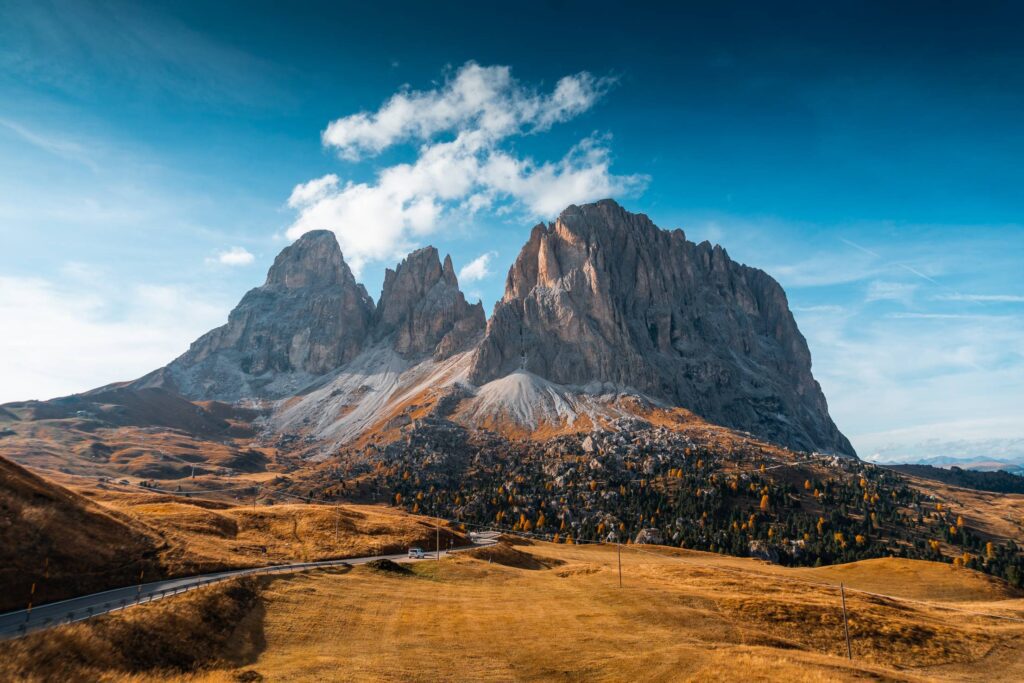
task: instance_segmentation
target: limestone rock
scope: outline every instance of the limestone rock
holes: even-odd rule
[[[379,340],[390,339],[396,351],[405,356],[431,355],[437,358],[445,358],[475,343],[483,332],[486,322],[482,304],[469,305],[460,290],[450,257],[446,256],[443,266],[436,248],[429,246],[410,253],[394,270],[387,268],[381,297],[374,318],[374,339]]]
[[[664,545],[665,543],[664,538],[659,529],[655,528],[645,528],[640,530],[634,540],[634,544],[645,544]]]
[[[609,382],[692,410],[713,423],[751,432],[761,438],[798,449],[853,454],[852,446],[831,421],[823,393],[811,374],[811,358],[804,338],[798,330],[782,288],[765,272],[733,262],[722,247],[689,242],[682,231],[658,229],[645,215],[629,213],[610,199],[593,204],[568,207],[552,225],[537,225],[508,273],[504,298],[497,304],[473,363],[469,378],[479,385],[522,369],[558,384],[582,386],[594,382]]]
[[[296,393],[315,378],[346,363],[358,354],[370,329],[375,305],[363,286],[357,283],[344,260],[335,236],[329,231],[319,230],[306,233],[278,255],[263,285],[249,291],[230,314],[227,324],[215,329],[196,340],[187,352],[166,367],[137,381],[136,386],[166,386],[191,399],[215,399],[233,401],[245,398],[276,398]]]

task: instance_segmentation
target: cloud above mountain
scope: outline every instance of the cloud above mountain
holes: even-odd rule
[[[456,212],[469,217],[481,211],[519,211],[532,216],[550,216],[571,203],[580,203],[604,197],[636,194],[646,186],[646,176],[612,174],[609,136],[593,134],[577,142],[558,160],[536,160],[513,151],[510,143],[514,138],[542,133],[591,109],[614,83],[583,72],[561,79],[546,93],[515,80],[508,66],[483,66],[469,61],[437,88],[424,91],[401,90],[374,112],[361,112],[333,120],[322,133],[322,142],[347,162],[373,157],[397,145],[417,145],[415,161],[387,166],[377,171],[374,182],[355,182],[331,173],[296,186],[287,203],[298,215],[286,233],[292,240],[312,229],[333,229],[352,268],[358,273],[367,262],[392,259],[408,251],[441,226],[442,217]]]
[[[468,263],[459,270],[458,277],[459,281],[465,284],[482,280],[492,274],[490,267],[490,263],[497,254],[492,251],[480,255]]]

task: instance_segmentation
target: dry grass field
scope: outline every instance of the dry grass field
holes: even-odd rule
[[[437,538],[434,522],[428,518],[410,515],[402,510],[376,505],[347,504],[343,505],[289,504],[248,506],[224,504],[201,500],[150,494],[106,494],[101,499],[105,505],[159,532],[171,547],[161,556],[165,565],[173,574],[196,573],[220,568],[319,560],[403,552],[411,545],[433,548]],[[468,544],[468,540],[444,525],[439,528],[441,546]]]
[[[970,571],[927,562],[888,559],[820,569],[789,570],[753,560],[652,547],[622,549],[624,587],[619,589],[615,548],[518,542],[415,565],[411,573],[397,574],[363,567],[261,579],[258,598],[247,611],[230,607],[245,600],[239,592],[222,609],[238,616],[228,630],[219,622],[211,641],[195,646],[205,653],[201,664],[180,658],[178,645],[162,643],[160,633],[175,634],[189,618],[194,632],[210,630],[197,596],[186,596],[59,630],[53,638],[74,650],[76,643],[105,642],[107,660],[84,657],[81,672],[110,680],[265,681],[353,680],[408,681],[464,680],[485,681],[866,680],[1024,680],[1024,600],[1001,583]],[[46,667],[42,634],[0,646],[0,674],[43,674]],[[854,661],[846,660],[839,592],[828,582],[844,580]],[[139,629],[150,635],[145,647],[154,664],[150,666],[121,653]],[[224,588],[209,589],[207,600],[221,600]],[[881,589],[904,600],[861,593]],[[975,613],[997,614],[1017,620],[1000,619]]]
[[[92,489],[70,490],[0,457],[0,611],[25,608],[30,598],[37,604],[135,583],[141,576],[146,580],[236,568],[404,551],[410,544],[433,548],[436,538],[434,521],[383,506],[286,504],[252,506],[148,493],[122,493]],[[466,545],[466,538],[442,524],[440,531],[440,544]]]

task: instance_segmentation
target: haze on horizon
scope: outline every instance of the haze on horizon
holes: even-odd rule
[[[946,455],[1024,459],[1024,235],[1019,163],[1024,147],[1019,114],[1024,106],[1020,12],[995,3],[938,13],[925,3],[838,9],[800,3],[774,10],[730,5],[676,10],[671,16],[615,3],[556,3],[511,17],[490,9],[402,7],[407,20],[394,25],[385,9],[311,5],[287,14],[196,4],[32,3],[15,0],[0,7],[0,310],[7,330],[0,349],[0,401],[51,397],[135,377],[166,363],[203,332],[220,324],[244,291],[258,284],[278,251],[309,228],[334,229],[348,261],[376,299],[385,269],[411,249],[431,243],[452,256],[464,290],[491,309],[510,265],[533,223],[552,219],[566,205],[611,196],[665,228],[682,227],[691,240],[719,242],[737,260],[765,270],[784,285],[834,418],[861,455],[900,460]]]

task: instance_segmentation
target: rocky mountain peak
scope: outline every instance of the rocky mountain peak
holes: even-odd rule
[[[459,287],[450,256],[446,256],[442,265],[436,248],[429,246],[410,253],[394,270],[387,269],[381,296],[374,320],[374,338],[381,340],[390,337],[396,350],[403,355],[432,355],[436,357],[446,357],[475,341],[486,325],[482,304],[469,305]]]
[[[829,417],[825,397],[811,373],[810,354],[792,316],[783,289],[764,272],[733,262],[721,247],[689,242],[681,230],[662,231],[646,215],[629,213],[612,200],[566,208],[554,223],[535,227],[508,274],[505,295],[497,305],[474,359],[471,379],[481,384],[522,369],[559,384],[581,386],[603,381],[690,409],[714,423],[748,431],[761,437],[799,449],[853,453],[852,448]]]
[[[264,286],[280,286],[288,288],[296,288],[314,286],[329,286],[339,284],[355,284],[355,280],[348,266],[345,262],[339,245],[333,232],[326,230],[315,230],[303,234],[292,244],[286,247],[279,253],[270,269]]]
[[[208,332],[193,343],[187,352],[167,366],[137,381],[135,385],[168,387],[192,399],[213,399],[233,401],[245,398],[276,398],[296,393],[316,378],[343,365],[359,353],[370,330],[375,305],[363,286],[355,281],[332,231],[318,230],[306,233],[280,253],[269,270],[265,284],[249,291],[231,312],[227,324]]]

